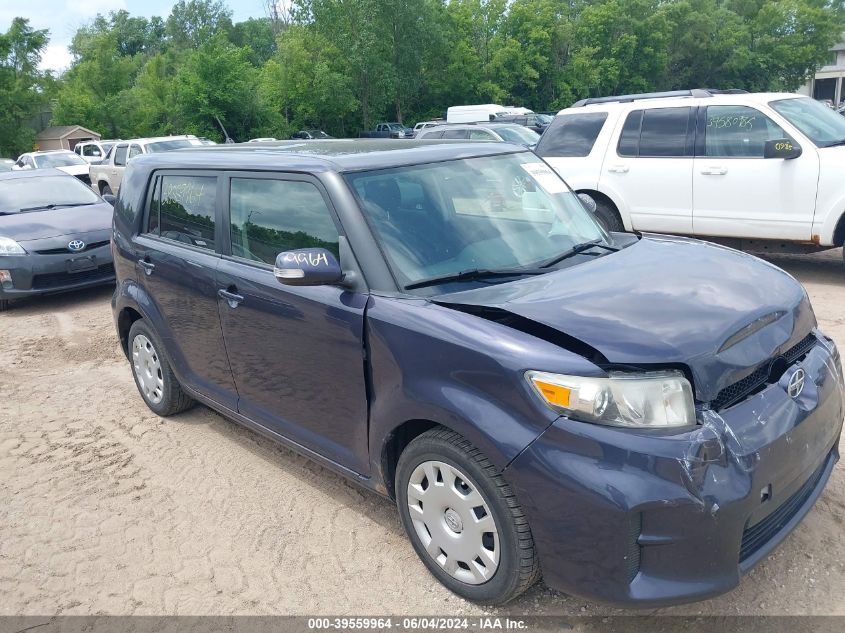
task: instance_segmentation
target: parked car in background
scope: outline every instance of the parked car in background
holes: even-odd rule
[[[409,138],[413,136],[413,130],[405,127],[399,123],[394,122],[392,123],[380,123],[371,131],[363,131],[359,132],[359,138]]]
[[[442,119],[438,120],[426,121],[419,122],[413,127],[413,132],[415,139],[417,135],[421,130],[437,126],[446,123],[446,121]]]
[[[789,93],[758,93],[692,90],[583,100],[560,112],[539,141],[536,151],[577,189],[596,199],[600,221],[610,230],[633,230],[701,236],[744,250],[801,252],[843,246],[845,233],[845,119],[817,101]]]
[[[837,463],[844,406],[841,359],[833,341],[818,330],[807,293],[790,274],[746,254],[688,238],[605,232],[559,176],[532,152],[512,144],[316,140],[301,154],[301,143],[144,156],[132,162],[113,216],[117,285],[112,304],[118,336],[141,397],[153,413],[166,416],[188,409],[196,400],[393,500],[410,542],[434,578],[466,600],[502,604],[529,588],[542,574],[546,584],[570,594],[627,605],[656,606],[703,599],[736,587],[741,576],[775,549],[812,509]]]
[[[89,164],[73,152],[66,150],[50,150],[33,152],[22,154],[14,165],[13,170],[47,169],[51,168],[58,169],[77,178],[86,184],[90,185]]]
[[[301,130],[292,134],[290,138],[293,139],[311,140],[318,139],[330,139],[334,138],[326,133],[322,130],[314,129],[308,130]]]
[[[429,140],[436,139],[457,139],[503,141],[522,145],[528,147],[533,147],[538,141],[540,137],[537,133],[530,129],[517,124],[492,122],[493,123],[465,124],[448,124],[426,129],[417,134],[417,138]]]
[[[10,171],[14,168],[15,161],[8,159],[0,159],[0,172],[5,172]]]
[[[7,310],[12,300],[33,295],[77,289],[94,285],[114,283],[114,272],[110,242],[113,207],[77,179],[57,169],[44,168],[36,170],[18,171],[0,174],[0,311]]]
[[[198,141],[200,145],[217,145],[218,143],[206,137],[197,137],[197,141]]]
[[[131,139],[120,141],[115,144],[106,159],[100,163],[90,165],[90,182],[93,189],[102,195],[110,194],[116,195],[119,190],[125,168],[130,159],[143,154],[164,152],[205,145],[202,141],[191,135]]]
[[[247,142],[251,143],[266,142],[278,141],[276,140],[279,140],[273,137],[260,137],[258,138],[251,139]]]
[[[530,113],[532,114],[512,115],[500,115],[495,118],[495,122],[506,122],[524,126],[534,131],[540,135],[551,122],[553,117],[547,115]]]
[[[109,151],[118,140],[85,141],[75,144],[73,151],[89,164],[101,161],[106,157]]]

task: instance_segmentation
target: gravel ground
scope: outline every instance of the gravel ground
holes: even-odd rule
[[[109,304],[110,288],[24,301],[0,317],[0,614],[478,614],[484,611],[505,614],[617,615],[643,612],[617,610],[552,591],[540,584],[501,610],[484,609],[455,597],[434,581],[417,558],[404,535],[392,504],[200,406],[168,421],[154,416],[142,403],[116,341]],[[845,614],[845,476],[840,465],[814,510],[786,542],[728,595],[691,605],[649,612],[664,614]],[[822,327],[845,349],[845,269],[840,250],[815,255],[770,257],[805,283]]]

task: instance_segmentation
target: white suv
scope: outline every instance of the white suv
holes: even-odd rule
[[[597,201],[597,214],[608,229],[648,231],[699,236],[747,250],[807,251],[842,246],[845,239],[845,118],[814,100],[792,94],[692,90],[583,100],[559,112],[539,141],[536,151],[565,178],[576,191],[590,194]]]

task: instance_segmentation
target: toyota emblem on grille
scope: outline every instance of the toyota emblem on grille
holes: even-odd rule
[[[72,252],[79,252],[85,249],[86,243],[80,240],[73,240],[68,243],[68,249]]]
[[[790,397],[794,399],[800,395],[804,387],[806,375],[804,369],[798,368],[789,379],[787,386],[787,392]]]

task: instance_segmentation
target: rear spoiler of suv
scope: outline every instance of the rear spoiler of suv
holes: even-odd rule
[[[649,99],[669,98],[678,97],[690,97],[705,98],[720,94],[747,94],[747,91],[739,89],[692,89],[688,90],[682,90],[624,95],[581,99],[569,107],[582,107],[594,104],[618,102],[623,103]]]

